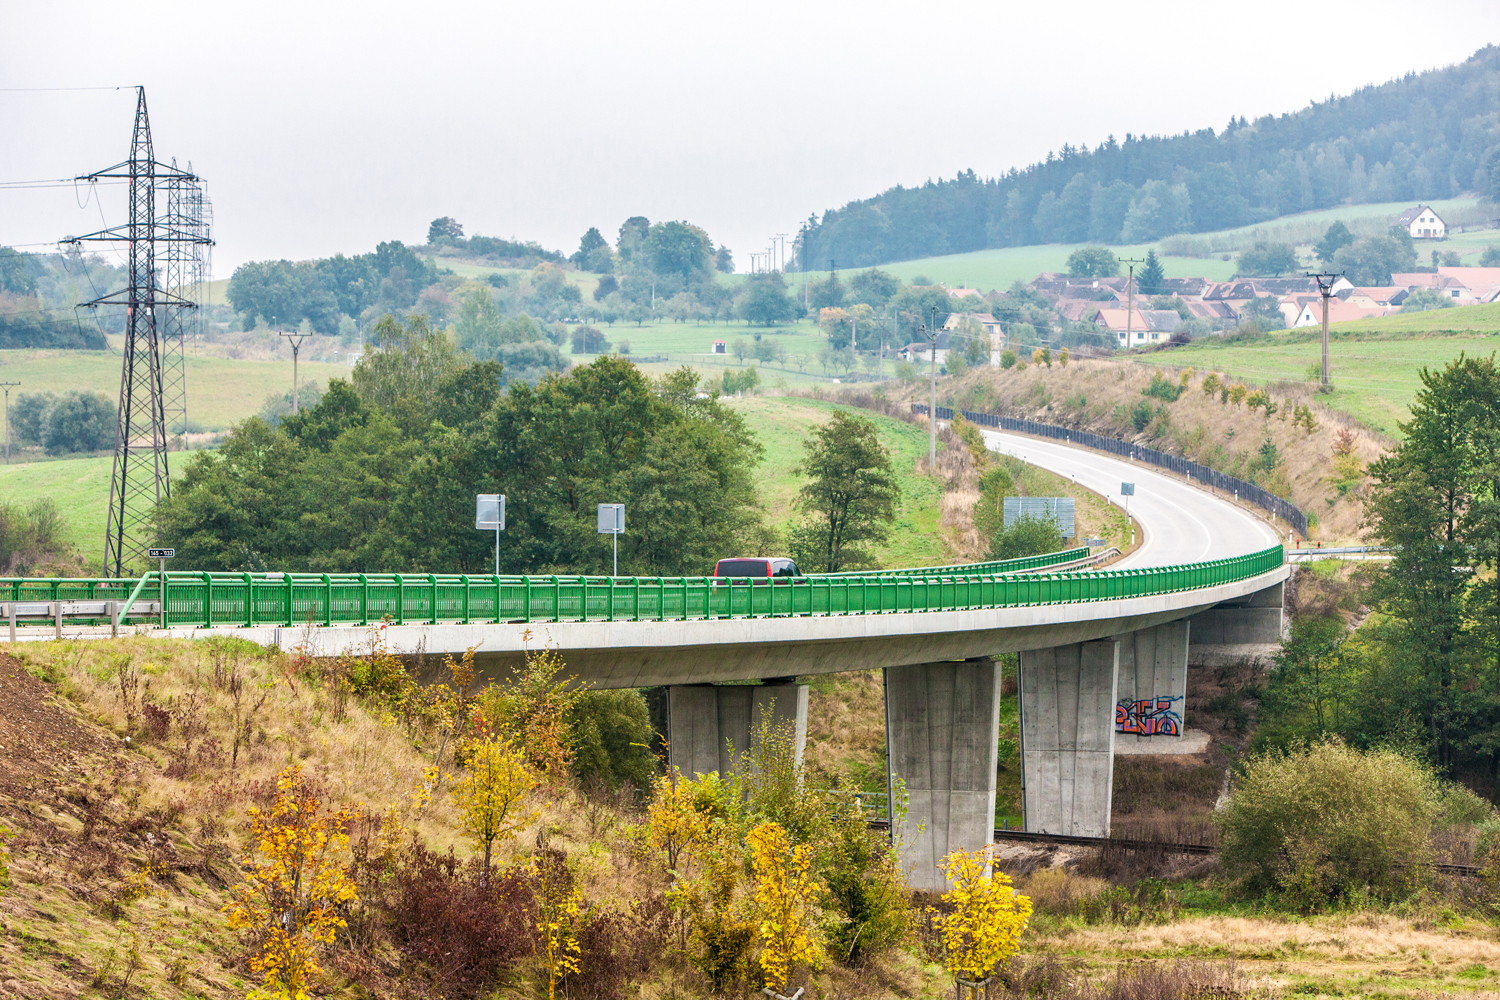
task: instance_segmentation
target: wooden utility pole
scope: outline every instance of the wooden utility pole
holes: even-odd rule
[[[1136,263],[1143,263],[1144,259],[1125,259],[1121,258],[1119,262],[1128,264],[1127,297],[1127,331],[1126,348],[1130,349],[1133,321],[1133,268]]]
[[[1322,297],[1321,373],[1321,387],[1330,386],[1329,355],[1329,304],[1332,286],[1337,279],[1343,276],[1342,274],[1324,273],[1307,274],[1316,280]]]

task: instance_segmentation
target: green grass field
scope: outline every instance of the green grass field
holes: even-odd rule
[[[0,465],[0,501],[25,507],[41,497],[50,497],[56,504],[63,520],[63,538],[91,561],[102,560],[113,458],[106,456],[33,462],[25,464]],[[169,461],[169,468],[178,473],[185,458],[174,452]]]
[[[190,424],[209,431],[223,430],[257,412],[268,395],[289,391],[292,383],[292,360],[274,361],[235,360],[189,356],[186,360],[188,395],[188,416]],[[116,400],[120,392],[121,358],[118,353],[81,351],[0,350],[0,381],[17,381],[22,383],[14,393],[55,392],[78,390],[97,392]],[[315,381],[324,384],[332,377],[349,377],[348,366],[305,361],[299,365],[299,377],[304,385]]]
[[[1393,436],[1401,435],[1397,423],[1409,419],[1408,407],[1420,383],[1421,368],[1439,368],[1462,353],[1488,355],[1500,349],[1500,337],[1476,335],[1426,335],[1418,333],[1399,338],[1330,337],[1330,371],[1335,391],[1317,398],[1329,407],[1346,412],[1371,428]],[[1134,358],[1140,364],[1192,367],[1201,373],[1212,370],[1252,385],[1279,382],[1309,382],[1308,367],[1320,361],[1320,340],[1316,337],[1299,338],[1271,338],[1250,344],[1218,344],[1206,341]],[[1409,316],[1392,316],[1386,320],[1408,320]]]
[[[916,462],[927,454],[927,436],[920,427],[863,411],[853,411],[874,421],[884,444],[889,447],[901,494],[890,539],[877,553],[882,567],[938,565],[948,561],[938,530],[941,483],[931,478],[915,474]],[[826,422],[835,404],[805,399],[749,397],[727,400],[729,405],[742,414],[766,451],[757,478],[770,523],[784,530],[799,517],[794,502],[804,480],[793,471],[805,454],[803,443],[813,427]]]

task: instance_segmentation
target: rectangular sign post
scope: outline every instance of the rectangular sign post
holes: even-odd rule
[[[1135,528],[1129,512],[1129,497],[1134,495],[1135,491],[1135,483],[1122,482],[1121,487],[1121,495],[1126,498],[1125,505],[1127,517],[1127,523],[1130,527],[1131,533],[1131,545],[1134,545],[1135,539]]]
[[[165,561],[175,557],[175,548],[148,548],[148,558],[159,560],[160,627],[167,628]]]
[[[625,518],[625,509],[623,504],[598,504],[598,533],[607,533],[613,535],[614,557],[614,568],[613,575],[618,577],[618,536],[624,532]]]
[[[493,530],[495,534],[494,563],[494,573],[498,577],[498,562],[500,533],[505,527],[506,496],[495,494],[478,494],[476,498],[476,521],[475,526],[477,530]]]

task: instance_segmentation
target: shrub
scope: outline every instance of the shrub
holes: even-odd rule
[[[1149,425],[1155,414],[1154,410],[1149,403],[1142,400],[1137,402],[1130,411],[1130,420],[1132,425],[1137,432],[1143,431]]]
[[[650,749],[653,732],[645,699],[638,690],[585,691],[573,706],[569,721],[574,737],[573,773],[584,784],[595,778],[613,790],[628,782],[641,791],[649,787],[656,771],[656,760]]]
[[[909,917],[907,895],[898,859],[885,836],[869,828],[859,804],[852,803],[835,818],[823,865],[824,909],[829,916],[824,928],[828,950],[839,962],[854,965],[867,954],[893,945],[903,936]]]
[[[1042,554],[1058,551],[1063,547],[1064,541],[1056,522],[1050,518],[1025,515],[1015,519],[1008,528],[1003,528],[991,541],[989,558],[1002,560]]]
[[[62,537],[63,523],[55,502],[51,497],[41,497],[25,508],[0,501],[0,575],[31,575],[40,567],[47,566],[62,557],[69,547]]]
[[[462,863],[453,854],[439,855],[414,842],[397,858],[384,905],[394,943],[411,966],[422,971],[433,987],[434,994],[450,997],[473,997],[487,992],[518,960],[531,953],[530,925],[534,903],[525,867],[508,869],[488,876],[476,858]]]
[[[1156,371],[1153,376],[1151,383],[1142,390],[1142,395],[1159,399],[1165,402],[1175,402],[1184,390],[1186,384],[1177,384],[1165,378],[1161,371]]]
[[[1417,885],[1429,860],[1429,831],[1436,814],[1433,780],[1422,768],[1389,749],[1362,753],[1335,740],[1294,746],[1284,754],[1270,752],[1249,758],[1229,800],[1216,818],[1222,837],[1221,864],[1243,893],[1258,894],[1278,889],[1305,907],[1315,907],[1366,892],[1386,900],[1404,895]]]

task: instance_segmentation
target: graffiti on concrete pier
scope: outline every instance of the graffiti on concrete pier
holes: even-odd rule
[[[1182,735],[1182,722],[1180,713],[1175,706],[1182,701],[1181,696],[1160,696],[1143,700],[1117,702],[1115,723],[1117,732],[1147,736],[1161,735],[1174,737]]]

